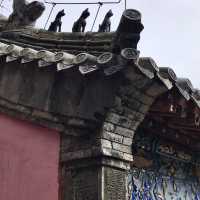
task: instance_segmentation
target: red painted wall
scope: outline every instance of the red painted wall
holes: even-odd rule
[[[58,171],[59,149],[59,134],[56,132],[18,120],[10,118],[0,114],[0,200],[58,200]]]

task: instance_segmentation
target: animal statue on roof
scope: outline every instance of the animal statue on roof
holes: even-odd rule
[[[35,24],[37,19],[40,17],[45,9],[45,7],[43,3],[38,1],[33,1],[29,3],[28,1],[24,0],[13,0],[13,12],[11,13],[5,26],[5,28],[11,29],[14,28],[33,27],[34,27]]]
[[[59,11],[56,16],[55,19],[51,24],[48,30],[49,31],[56,32],[58,32],[56,31],[61,32],[62,21],[61,20],[62,17],[66,15],[65,14],[64,9],[60,11]]]
[[[85,31],[86,23],[86,19],[90,16],[90,12],[89,12],[88,8],[84,10],[78,20],[74,22],[73,29],[72,27],[72,32],[83,32]]]
[[[99,25],[99,29],[98,32],[110,32],[111,28],[111,23],[110,19],[113,15],[113,14],[112,10],[109,10],[106,14],[104,19],[102,23],[102,24]]]

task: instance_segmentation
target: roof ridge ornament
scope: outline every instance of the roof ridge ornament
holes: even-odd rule
[[[13,0],[13,11],[9,17],[7,22],[4,28],[7,29],[21,28],[30,27],[34,27],[35,24],[37,20],[42,14],[45,9],[45,7],[43,3],[38,1],[34,1],[30,3],[28,1],[24,0]]]
[[[179,87],[183,90],[186,91],[191,95],[195,90],[191,82],[188,78],[178,78],[176,82]]]
[[[99,25],[99,29],[98,32],[110,32],[111,28],[111,23],[110,19],[113,15],[113,13],[111,9],[106,13],[106,14],[102,23],[102,24]]]
[[[97,57],[87,53],[81,53],[77,55],[74,60],[75,64],[79,66],[79,71],[84,75],[92,72],[98,70],[97,61]]]
[[[45,67],[50,65],[55,62],[55,54],[52,52],[46,50],[42,50],[38,52],[37,55],[37,59],[39,60],[38,62],[38,66],[41,67]]]
[[[88,8],[84,10],[81,15],[78,19],[78,20],[74,22],[72,29],[72,32],[83,32],[85,31],[86,23],[87,25],[86,20],[90,15],[89,9]]]
[[[31,62],[36,59],[37,59],[37,55],[38,51],[30,48],[24,48],[21,52],[21,54],[22,58],[21,63],[26,63]]]
[[[6,50],[9,45],[4,43],[1,43],[0,41],[0,56],[2,56],[8,54]]]
[[[7,62],[11,62],[16,60],[20,58],[21,56],[21,52],[23,49],[24,48],[13,44],[10,45],[8,45],[6,49],[7,54],[6,61]]]
[[[161,76],[167,79],[168,79],[173,82],[176,82],[177,78],[176,74],[172,68],[168,67],[159,67],[159,72]]]
[[[120,54],[122,49],[127,48],[132,48],[137,49],[137,45],[140,39],[140,34],[141,32],[144,28],[143,24],[141,22],[141,18],[142,16],[140,12],[134,9],[126,9],[123,14],[118,27],[116,31],[116,34],[113,40],[112,51],[113,53]]]
[[[126,65],[130,63],[132,64],[134,63],[135,65],[138,61],[139,55],[140,52],[135,49],[131,48],[124,48],[126,49],[122,49],[121,54],[119,55],[108,52],[101,54],[97,59],[97,61],[99,68],[103,70],[105,74],[105,75],[109,76],[121,70],[126,67]]]
[[[61,18],[65,16],[65,14],[64,9],[63,9],[59,11],[56,16],[54,21],[52,22],[48,30],[49,31],[56,32],[58,32],[56,31],[61,32],[61,28],[62,24]]]
[[[68,69],[74,66],[75,65],[74,61],[75,57],[75,55],[64,52],[57,52],[55,55],[55,61],[58,62],[57,65],[57,71],[62,71],[60,70]]]

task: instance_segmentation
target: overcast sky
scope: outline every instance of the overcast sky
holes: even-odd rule
[[[190,79],[195,87],[200,88],[200,55],[200,0],[169,0],[165,1],[159,0],[127,0],[127,8],[131,8],[138,9],[142,14],[142,21],[145,28],[141,34],[141,38],[138,49],[141,51],[141,56],[148,56],[153,58],[159,66],[172,67],[179,77],[186,77]],[[73,6],[69,5],[56,6],[53,12],[47,27],[54,18],[58,11],[64,8],[67,15],[63,19],[63,31],[67,32],[71,31],[73,23],[79,16],[84,9],[88,7],[91,14],[87,21],[87,31],[90,31],[98,8],[98,5],[87,6],[89,5],[79,5]],[[117,27],[122,13],[124,9],[124,0],[122,0],[122,4],[112,5],[104,5],[101,9],[94,28],[94,31],[96,31],[105,14],[109,9],[113,10],[114,15],[111,20],[112,22],[112,30],[114,31]],[[42,17],[37,21],[37,27],[43,28],[47,19],[51,6],[46,4],[46,9]],[[1,8],[1,13],[7,16],[11,10],[12,0],[4,0],[3,5],[7,8]],[[95,2],[100,0],[56,0],[54,2]]]

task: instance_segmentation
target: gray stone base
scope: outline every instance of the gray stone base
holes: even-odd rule
[[[127,172],[126,170],[106,165],[102,165],[99,163],[105,163],[100,161],[101,159],[95,163],[93,159],[90,164],[89,160],[85,161],[82,161],[74,163],[67,163],[63,165],[62,173],[62,180],[63,178],[61,189],[61,199],[64,200],[127,200],[127,191],[126,186],[127,176]]]

